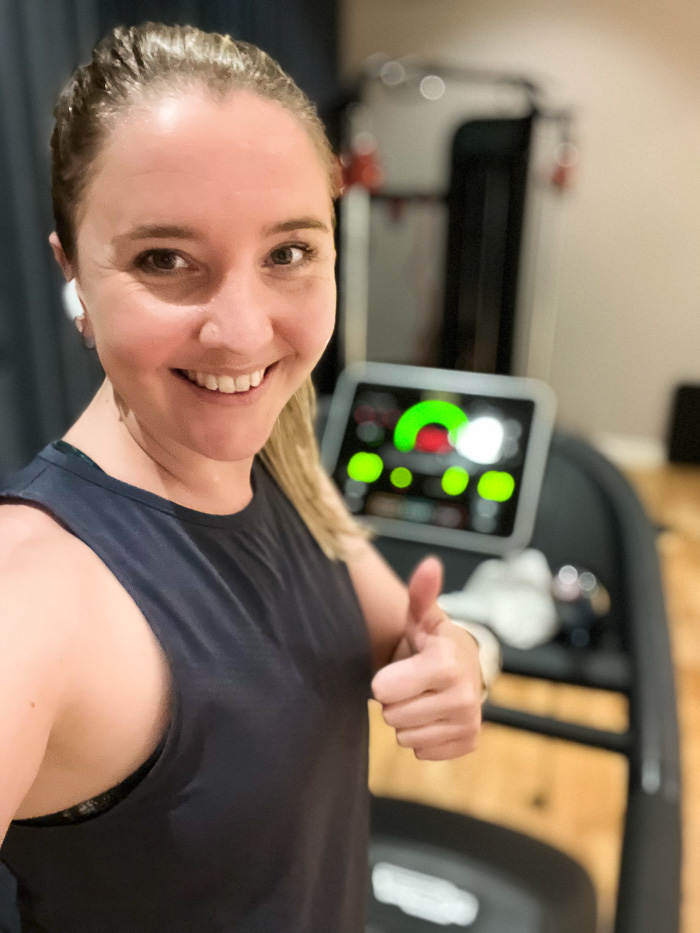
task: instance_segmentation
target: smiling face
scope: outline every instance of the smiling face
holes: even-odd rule
[[[220,102],[201,91],[137,106],[117,125],[100,154],[77,214],[76,286],[86,311],[85,328],[94,336],[100,360],[120,402],[123,420],[132,434],[149,437],[173,453],[184,450],[219,461],[248,460],[262,448],[287,400],[309,375],[331,335],[335,313],[334,244],[328,176],[322,160],[298,120],[278,104],[240,90]]]

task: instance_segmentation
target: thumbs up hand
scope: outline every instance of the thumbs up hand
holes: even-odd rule
[[[455,758],[474,750],[481,724],[481,703],[482,680],[477,643],[467,632],[453,623],[436,602],[442,588],[442,565],[435,557],[428,557],[414,571],[408,586],[409,604],[404,633],[391,662],[377,673],[372,682],[373,696],[382,704],[384,721],[395,729],[398,745],[413,748],[416,758],[428,760],[441,760]]]

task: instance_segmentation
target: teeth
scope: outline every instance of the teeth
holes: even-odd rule
[[[218,391],[229,394],[237,392],[237,380],[234,381],[233,377],[226,375],[218,377]]]
[[[189,380],[212,391],[219,391],[226,394],[246,392],[252,387],[260,386],[266,371],[262,369],[236,378],[229,375],[218,375],[191,370],[183,371]]]

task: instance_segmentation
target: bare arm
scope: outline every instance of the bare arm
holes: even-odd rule
[[[347,561],[349,573],[367,624],[371,650],[373,674],[392,661],[404,637],[409,600],[407,587],[373,545],[368,541],[360,539],[349,544],[350,554]]]
[[[371,648],[374,677],[372,684],[373,696],[382,704],[384,721],[395,729],[399,744],[413,748],[417,757],[429,759],[453,758],[474,750],[481,722],[482,674],[477,643],[470,634],[454,624],[436,602],[442,588],[442,566],[436,558],[426,558],[415,570],[407,587],[369,542],[360,538],[347,541],[347,566],[367,624]],[[328,494],[334,497],[339,508],[345,507],[333,487]]]
[[[0,509],[0,720],[0,841],[35,780],[42,763],[51,732],[64,700],[69,674],[69,652],[71,617],[70,568],[55,541],[43,533],[51,520],[27,506],[3,505]]]

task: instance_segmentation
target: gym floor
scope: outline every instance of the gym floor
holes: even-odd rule
[[[552,739],[517,732],[486,723],[478,752],[456,762],[418,762],[410,751],[397,747],[392,732],[384,726],[377,704],[371,702],[370,786],[374,793],[416,800],[502,823],[542,839],[571,854],[587,868],[599,891],[601,933],[612,930],[626,783],[626,763],[618,756]],[[675,666],[683,769],[684,852],[681,933],[700,931],[700,467],[670,465],[655,469],[629,471],[630,478],[653,520],[660,526],[659,542]],[[493,688],[493,701],[610,729],[623,729],[626,724],[626,702],[617,695],[503,675]]]

